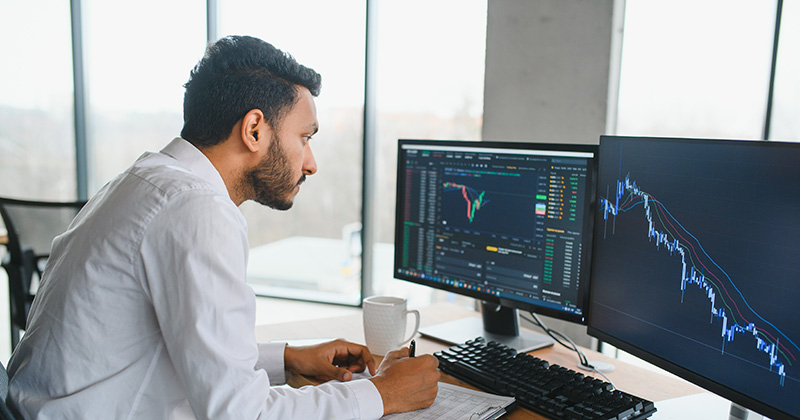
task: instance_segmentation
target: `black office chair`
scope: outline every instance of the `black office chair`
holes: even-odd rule
[[[8,276],[12,352],[20,340],[20,331],[26,329],[27,316],[47,259],[53,238],[66,230],[69,224],[86,202],[82,201],[72,202],[48,202],[20,200],[0,197],[0,215],[7,231],[8,243],[6,244],[7,254],[1,263]]]

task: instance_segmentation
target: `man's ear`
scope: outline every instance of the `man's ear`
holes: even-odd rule
[[[252,109],[242,118],[241,131],[240,136],[246,148],[252,152],[256,152],[266,146],[271,137],[271,127],[267,122],[262,111],[258,109]]]

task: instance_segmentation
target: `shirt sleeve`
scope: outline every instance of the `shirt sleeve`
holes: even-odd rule
[[[199,418],[228,419],[378,419],[382,414],[383,408],[379,393],[370,381],[354,381],[347,383],[330,383],[297,389],[285,387],[271,387],[269,382],[283,382],[276,370],[283,370],[283,354],[277,355],[277,347],[267,345],[260,348],[255,339],[255,298],[252,290],[245,282],[248,247],[244,217],[228,198],[209,192],[186,191],[175,197],[153,218],[141,244],[141,255],[145,286],[150,296],[168,353],[195,416]]]
[[[270,380],[271,385],[280,385],[286,383],[286,376],[284,358],[286,343],[278,342],[274,343],[258,343],[259,358],[255,369],[262,369],[266,371]]]

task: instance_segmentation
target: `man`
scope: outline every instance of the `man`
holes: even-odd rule
[[[255,298],[245,281],[248,247],[245,222],[237,206],[250,199],[277,209],[289,209],[304,180],[318,170],[308,142],[319,129],[313,97],[319,95],[320,75],[268,44],[252,37],[228,37],[211,45],[186,84],[183,132],[159,153],[148,153],[97,193],[74,220],[67,232],[55,239],[41,287],[32,306],[28,329],[9,362],[11,406],[26,418],[157,419],[185,418],[248,419],[379,418],[382,414],[423,408],[434,402],[439,376],[436,359],[429,355],[409,359],[407,349],[390,352],[377,370],[365,346],[339,341],[316,346],[295,348],[272,343],[257,344],[254,335]],[[340,381],[299,389],[269,387],[284,382],[284,370]],[[352,372],[368,369],[375,377],[351,381]]]

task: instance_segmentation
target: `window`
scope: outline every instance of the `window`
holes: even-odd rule
[[[0,159],[0,195],[29,199],[66,200],[76,199],[76,184],[71,35],[69,2],[48,0],[43,2],[21,2],[13,1],[0,3],[0,34],[4,40],[4,63],[0,68]]]
[[[366,5],[364,1],[350,0],[332,2],[324,0],[278,1],[257,2],[237,0],[220,3],[219,35],[248,35],[257,37],[292,55],[302,64],[312,68],[322,75],[322,91],[316,101],[320,130],[311,143],[318,165],[318,173],[307,180],[289,212],[276,211],[251,202],[244,203],[241,208],[248,222],[251,251],[248,270],[249,281],[256,293],[274,296],[350,304],[358,304],[361,299],[360,242],[364,75],[365,27]]]
[[[762,138],[768,90],[776,5],[775,1],[717,0],[700,2],[689,0],[661,0],[643,2],[627,1],[622,55],[617,134],[693,137],[752,138]]]
[[[158,151],[180,133],[183,123],[182,115],[183,85],[189,78],[189,71],[203,55],[206,42],[206,24],[205,2],[201,0],[116,2],[97,0],[83,0],[83,30],[87,100],[87,139],[89,178],[89,196],[94,195],[104,184],[131,165],[145,151]]]

